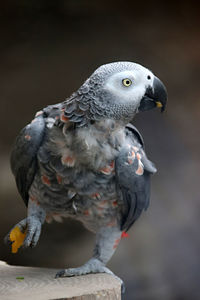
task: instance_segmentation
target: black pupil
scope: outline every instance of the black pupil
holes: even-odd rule
[[[126,84],[129,85],[130,83],[130,81],[128,80],[126,80]]]
[[[150,80],[151,78],[150,74],[149,76],[148,74],[147,79]]]

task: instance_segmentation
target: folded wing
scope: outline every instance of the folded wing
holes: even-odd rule
[[[156,169],[152,162],[148,160],[144,151],[144,146],[142,137],[134,126],[130,124],[126,127],[126,131],[128,143],[128,145],[124,146],[121,151],[120,154],[116,160],[116,185],[118,196],[118,200],[121,207],[121,229],[127,231],[139,217],[141,215],[142,211],[147,209],[149,204],[150,194],[150,175],[156,172]]]
[[[45,134],[45,120],[42,113],[34,119],[32,123],[28,124],[26,127],[22,129],[15,142],[11,155],[11,168],[13,173],[15,177],[17,188],[25,203],[27,206],[29,197],[28,192],[30,187],[33,181],[35,174],[37,170],[37,153],[43,141]]]

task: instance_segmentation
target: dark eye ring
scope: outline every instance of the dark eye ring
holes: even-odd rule
[[[150,80],[151,78],[150,74],[149,76],[148,74],[147,79]]]

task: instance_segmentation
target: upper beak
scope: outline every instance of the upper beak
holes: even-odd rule
[[[152,109],[156,107],[160,107],[162,113],[165,109],[165,108],[167,100],[167,92],[166,88],[162,82],[156,77],[155,76],[153,83],[153,87],[148,87],[140,103],[140,105],[138,109],[140,111],[144,111]]]

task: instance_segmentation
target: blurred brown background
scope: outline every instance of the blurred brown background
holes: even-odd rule
[[[166,113],[161,114],[157,111],[146,112],[137,116],[134,123],[144,136],[148,156],[157,164],[158,172],[152,179],[152,189],[151,206],[130,231],[130,237],[122,241],[116,253],[108,266],[125,281],[127,290],[125,300],[155,300],[159,299],[172,300],[200,299],[200,240],[199,227],[200,205],[199,192],[200,100],[199,76],[200,72],[200,26],[198,1],[174,1],[173,3],[165,1],[110,1],[58,0],[24,1],[10,0],[0,4],[0,32],[1,36],[0,51],[0,125],[1,131],[0,154],[0,258],[12,264],[61,268],[80,265],[91,256],[94,236],[83,228],[79,223],[68,221],[62,224],[55,223],[43,226],[43,231],[38,246],[34,249],[23,250],[14,255],[10,253],[10,249],[3,244],[3,237],[11,227],[26,215],[25,207],[17,192],[14,180],[9,167],[9,153],[13,142],[20,129],[31,120],[37,110],[47,105],[62,101],[74,91],[99,65],[113,61],[128,60],[140,63],[149,68],[164,82],[168,89],[169,101]]]

